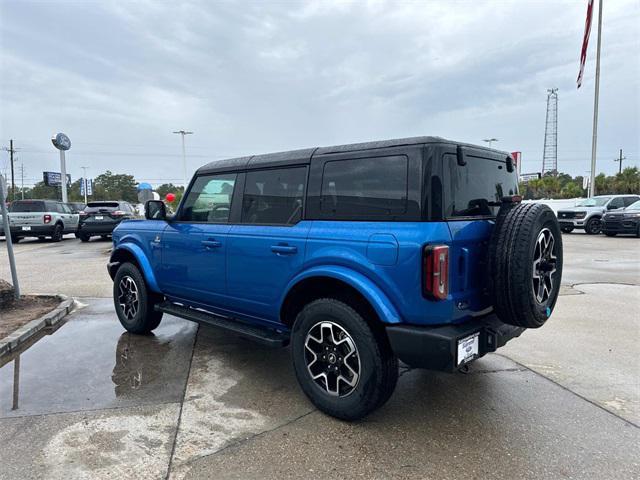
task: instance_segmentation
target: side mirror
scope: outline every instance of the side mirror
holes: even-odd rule
[[[166,207],[163,201],[155,200],[150,200],[145,203],[145,218],[148,220],[166,220],[167,216],[166,211]]]

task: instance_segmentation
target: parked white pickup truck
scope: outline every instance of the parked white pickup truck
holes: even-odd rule
[[[14,243],[25,237],[35,237],[42,238],[49,237],[54,241],[60,241],[65,233],[77,233],[79,219],[79,215],[73,213],[69,206],[61,202],[50,200],[19,200],[13,202],[9,209],[9,221],[11,237]]]

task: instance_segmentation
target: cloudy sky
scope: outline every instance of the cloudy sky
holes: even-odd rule
[[[58,157],[49,140],[52,133],[63,130],[73,140],[67,166],[74,179],[81,175],[80,166],[87,166],[92,176],[109,169],[156,184],[181,181],[182,174],[178,128],[196,132],[187,138],[188,172],[209,161],[222,158],[298,148],[419,135],[434,135],[479,144],[486,137],[497,137],[499,149],[523,151],[523,172],[539,171],[541,165],[547,88],[559,87],[559,170],[581,175],[589,169],[595,62],[595,24],[583,87],[577,91],[575,83],[587,1],[490,1],[356,2],[178,1],[0,1],[0,145],[7,146],[12,137],[25,170],[25,185],[41,179],[43,170],[58,170]],[[618,149],[623,147],[627,165],[640,165],[640,2],[636,0],[605,0],[598,153],[598,171],[616,172]],[[0,172],[7,167],[8,154],[0,151]]]

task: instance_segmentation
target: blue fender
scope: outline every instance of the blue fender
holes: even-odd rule
[[[140,246],[134,243],[128,242],[124,243],[120,243],[111,255],[111,259],[116,258],[118,252],[125,250],[132,254],[137,261],[142,271],[143,276],[149,289],[157,293],[162,293],[159,287],[149,260]]]
[[[306,270],[295,277],[287,286],[280,302],[280,308],[290,290],[301,281],[314,277],[328,277],[336,279],[348,284],[360,292],[369,302],[376,312],[381,321],[388,324],[393,324],[402,323],[402,320],[396,309],[385,293],[370,279],[360,273],[346,267],[335,265],[322,265]]]

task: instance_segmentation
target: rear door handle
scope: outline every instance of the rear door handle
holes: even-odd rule
[[[207,249],[218,248],[222,246],[222,243],[218,241],[214,240],[204,240],[200,243]]]
[[[296,254],[298,250],[296,246],[280,245],[272,245],[271,247],[271,251],[276,254],[279,255],[289,255]]]

